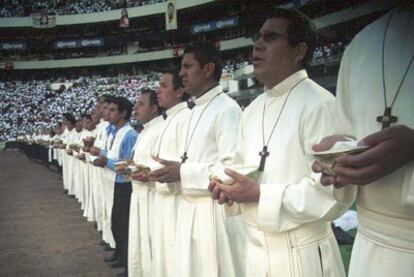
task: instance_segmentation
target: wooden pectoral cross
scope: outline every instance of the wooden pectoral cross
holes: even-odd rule
[[[267,150],[267,146],[263,146],[263,148],[261,152],[259,152],[260,157],[261,156],[259,168],[259,171],[263,171],[265,166],[266,159],[269,155],[270,154]]]
[[[391,123],[393,123],[397,122],[398,118],[399,117],[393,116],[391,114],[391,107],[386,107],[383,116],[378,116],[377,118],[377,122],[381,122],[382,124],[382,129],[388,128],[389,127]]]
[[[187,152],[184,152],[182,156],[180,157],[181,159],[181,163],[186,163],[184,162],[188,159]]]

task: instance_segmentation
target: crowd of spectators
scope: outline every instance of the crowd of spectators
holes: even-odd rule
[[[70,112],[79,117],[82,113],[90,113],[95,96],[107,93],[125,96],[133,100],[139,91],[144,87],[155,88],[159,76],[155,73],[151,74],[138,76],[120,75],[113,77],[101,77],[97,76],[87,77],[80,77],[76,79],[66,80],[54,80],[50,79],[26,81],[14,81],[0,82],[0,88],[2,92],[0,95],[0,141],[14,140],[20,135],[33,132],[41,128],[54,125],[61,120],[61,113]],[[313,57],[314,62],[318,62],[322,59],[327,59],[342,54],[345,48],[345,42],[336,42],[332,43],[326,43],[317,47],[314,52]],[[231,74],[236,70],[244,66],[249,64],[249,58],[240,54],[237,58],[225,60],[223,74]],[[57,82],[74,84],[71,88],[56,90],[52,90],[50,85]]]
[[[243,57],[238,57],[234,59],[230,59],[224,62],[223,70],[223,74],[229,73],[230,74],[239,69],[249,64],[249,60],[248,58],[244,59]]]
[[[135,102],[136,97],[143,88],[150,88],[155,89],[158,78],[158,74],[152,73],[150,74],[137,76],[119,75],[116,77],[103,77],[97,76],[85,77],[69,80],[49,80],[16,81],[0,82],[0,89],[2,92],[0,95],[0,141],[14,141],[18,136],[33,133],[45,128],[54,127],[62,118],[62,114],[67,112],[71,113],[77,118],[84,114],[90,114],[98,95],[107,94],[111,94],[126,97],[133,102]],[[63,85],[56,90],[51,89],[51,84],[60,82],[73,85],[65,89]]]
[[[345,49],[346,45],[344,42],[340,41],[338,42],[334,42],[326,43],[315,48],[313,55],[313,60],[316,61],[325,58],[331,58],[339,55],[340,57]]]
[[[93,106],[98,95],[109,94],[127,97],[131,102],[135,102],[136,97],[143,88],[147,88],[156,89],[160,74],[150,70],[147,74],[136,76],[124,74],[120,74],[115,77],[102,77],[98,75],[67,78],[61,77],[51,77],[47,75],[32,76],[24,80],[0,81],[0,122],[0,141],[12,141],[16,140],[18,136],[34,133],[46,128],[55,126],[61,119],[62,114],[67,112],[71,113],[77,118],[84,114],[90,114]],[[244,66],[249,64],[248,58],[242,55],[236,55],[236,58],[225,60],[223,68],[223,75],[231,74],[236,70]],[[52,89],[52,84],[58,84],[58,89]],[[67,89],[63,84],[68,85]]]
[[[61,0],[39,0],[35,1],[19,0],[3,0],[0,9],[0,17],[23,17],[30,16],[32,13],[40,11],[46,11],[50,14],[62,15],[79,14],[102,12],[116,9],[120,9],[124,7],[123,1],[115,0],[94,1],[92,0],[71,0],[67,1]],[[165,0],[126,0],[126,7],[134,7],[165,2]]]

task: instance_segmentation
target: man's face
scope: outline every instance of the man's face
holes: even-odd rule
[[[110,104],[106,102],[104,102],[100,107],[100,109],[102,113],[102,119],[105,121],[109,121],[109,108]]]
[[[72,123],[65,118],[63,120],[63,126],[67,126],[65,127],[69,130],[72,130],[74,126],[73,125]]]
[[[157,94],[157,100],[160,106],[166,109],[169,109],[180,101],[179,91],[175,91],[173,85],[173,75],[169,73],[166,73],[161,76],[159,83],[159,85],[156,92]]]
[[[118,109],[118,105],[113,103],[110,103],[107,111],[108,119],[109,123],[116,125],[121,121],[122,121],[125,116],[125,111],[121,113]]]
[[[183,85],[185,89],[189,94],[193,95],[197,95],[201,93],[204,85],[208,82],[208,77],[206,74],[205,66],[201,67],[199,63],[195,58],[193,53],[184,54],[181,64],[181,68],[179,74],[182,79]]]
[[[82,131],[83,125],[83,120],[78,120],[75,125],[75,128],[77,132],[78,132]]]
[[[100,112],[100,108],[103,103],[104,103],[104,99],[101,97],[99,98],[98,99],[98,100],[94,108],[94,111],[92,112],[97,113],[99,114]]]
[[[136,103],[134,109],[134,113],[135,117],[140,123],[144,124],[151,120],[153,118],[156,111],[156,106],[150,104],[150,98],[149,94],[142,94],[140,95],[139,95]]]
[[[89,131],[91,131],[95,128],[93,128],[93,124],[92,120],[88,118],[84,118],[83,123],[83,128]]]
[[[103,114],[107,109],[109,104],[106,101],[105,103],[105,99],[101,97],[100,99],[99,97],[98,103],[97,103],[95,108],[98,110],[98,113]]]
[[[99,105],[101,104],[96,104],[96,105],[92,111],[92,115],[95,119],[97,118],[99,118],[103,115],[101,114],[100,113],[100,107]]]
[[[283,18],[274,18],[266,20],[266,21],[260,30],[261,37],[256,41],[254,45],[252,58],[253,58],[254,73],[257,79],[269,86],[270,83],[273,87],[274,86],[295,71],[297,64],[296,60],[297,56],[297,52],[294,47],[290,47],[287,34],[288,21]]]
[[[94,110],[91,115],[91,118],[94,123],[99,123],[99,121],[100,119],[98,114],[96,110]]]

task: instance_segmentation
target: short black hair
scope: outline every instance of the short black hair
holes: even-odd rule
[[[131,116],[132,112],[133,105],[127,98],[118,96],[116,97],[111,97],[109,104],[110,103],[117,105],[118,109],[119,112],[121,113],[125,111],[126,111],[126,113],[124,117],[125,120],[129,120]]]
[[[191,53],[194,54],[194,58],[199,62],[200,66],[203,66],[209,63],[213,63],[215,65],[214,76],[215,81],[219,81],[222,75],[223,63],[218,49],[213,43],[209,42],[198,42],[186,47],[184,51],[183,55]]]
[[[103,94],[99,96],[99,98],[103,98],[104,100],[113,96],[109,94]]]
[[[105,95],[101,95],[100,98],[103,98],[103,102],[106,103],[111,103],[111,102],[114,97],[114,96],[107,94],[103,94]]]
[[[179,68],[168,68],[164,70],[163,69],[163,74],[168,74],[172,75],[173,89],[176,91],[181,88],[183,88],[182,80],[180,76],[179,75]],[[188,101],[186,100],[190,97],[189,96],[185,91],[181,100],[184,101]]]
[[[81,116],[82,118],[91,120],[92,119],[91,114],[82,114]]]
[[[171,74],[173,77],[172,82],[173,80],[173,88],[174,90],[178,90],[179,88],[183,88],[182,80],[180,76],[179,75],[179,69],[175,68],[169,68],[164,70],[163,69],[163,74]]]
[[[266,19],[280,18],[284,18],[288,21],[287,32],[288,39],[290,46],[294,47],[295,46],[302,42],[306,44],[308,49],[306,54],[302,62],[301,68],[307,68],[311,61],[313,56],[313,52],[317,42],[317,36],[316,29],[314,25],[308,17],[303,13],[295,9],[273,8],[268,10],[266,17]]]
[[[156,91],[155,91],[151,89],[144,89],[141,91],[141,95],[143,95],[145,94],[149,96],[150,104],[151,105],[155,105],[157,108],[157,114],[159,115],[163,112],[163,108],[159,106],[157,99]]]
[[[64,113],[63,116],[64,119],[68,121],[73,125],[77,124],[76,123],[76,120],[74,116],[70,113]]]

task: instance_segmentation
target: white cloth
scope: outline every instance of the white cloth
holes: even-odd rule
[[[153,211],[154,221],[152,239],[152,276],[157,277],[172,276],[174,265],[175,244],[178,196],[177,194],[179,183],[163,183],[155,182],[155,189]],[[185,139],[183,136],[180,124],[185,119],[185,111],[187,108],[187,102],[181,102],[166,111],[167,118],[163,121],[161,130],[156,143],[155,154],[162,159],[176,161],[180,161],[180,154],[181,145]]]
[[[81,208],[84,210],[87,205],[87,202],[89,198],[89,173],[88,164],[86,163],[86,159],[84,160],[80,160],[79,166],[80,168],[79,193],[78,191],[79,196],[79,200],[81,203]],[[79,143],[83,146],[84,146],[83,140],[88,137],[93,137],[94,133],[88,130],[84,129],[82,132]],[[82,150],[81,149],[80,153],[85,155],[85,159],[88,154]]]
[[[74,192],[75,196],[81,204],[81,209],[84,209],[85,196],[84,195],[84,183],[83,181],[86,167],[85,166],[85,161],[81,160],[76,157],[78,155],[85,154],[85,153],[82,149],[78,152],[74,152],[74,165],[73,163],[75,179],[74,180]],[[91,132],[85,129],[84,129],[79,133],[79,137],[77,142],[77,144],[83,147],[84,146],[83,139],[89,136],[91,136]]]
[[[77,137],[78,135],[74,127],[72,130],[65,129],[65,130],[63,138],[63,142],[66,146],[66,147],[63,153],[64,158],[63,159],[63,184],[65,189],[67,189],[69,194],[73,194],[73,189],[72,182],[73,178],[72,171],[73,157],[67,154],[65,151],[69,149],[69,145],[74,143],[77,141]]]
[[[359,187],[357,199],[358,220],[359,224],[357,238],[354,244],[350,267],[350,276],[393,276],[397,271],[399,276],[414,276],[414,205],[407,196],[407,191],[414,186],[414,163],[411,162],[387,176],[368,185]],[[337,133],[351,136],[359,140],[370,134],[381,130],[381,124],[376,121],[377,116],[383,115],[384,111],[382,67],[382,50],[384,31],[390,15],[390,13],[369,25],[357,35],[345,51],[338,77],[336,123]],[[414,53],[414,12],[402,12],[395,9],[387,32],[385,46],[385,80],[388,104],[389,106],[401,81],[409,61]],[[408,72],[399,94],[392,109],[392,115],[398,116],[398,123],[414,129],[414,111],[413,107],[414,99],[414,63]]]
[[[91,165],[92,166],[88,166],[89,193],[88,202],[88,207],[84,215],[87,217],[88,221],[96,221],[99,230],[102,230],[102,236],[105,237],[108,233],[113,234],[110,227],[108,231],[107,225],[104,218],[104,203],[102,195],[103,193],[104,182],[102,178],[102,173],[106,170],[100,167],[96,167]],[[107,137],[107,133],[106,128],[109,124],[109,122],[101,120],[94,130],[93,129],[92,135],[95,139],[93,145],[101,149],[105,149],[105,144]],[[91,164],[97,157],[92,155],[88,155],[87,159]],[[108,243],[114,244],[113,240],[107,240],[103,239]],[[113,187],[113,181],[111,185]]]
[[[260,155],[263,145],[263,132],[267,143],[276,118],[282,113],[268,144],[269,155],[266,160],[265,167],[258,180],[260,187],[260,198],[258,203],[240,204],[241,211],[246,222],[248,231],[246,265],[246,276],[344,276],[345,274],[339,250],[330,227],[330,221],[344,213],[351,205],[355,196],[355,189],[351,188],[336,190],[333,186],[325,187],[319,183],[320,175],[312,173],[311,166],[313,159],[309,153],[312,145],[317,143],[325,136],[332,133],[334,102],[334,97],[327,91],[308,78],[306,70],[300,70],[258,97],[246,108],[242,116],[237,151],[233,163],[259,167]],[[262,128],[264,104],[266,105],[264,121],[264,133]]]
[[[83,205],[84,209],[83,216],[87,218],[88,221],[94,221],[93,207],[92,196],[91,173],[93,169],[93,165],[88,162],[86,162],[84,166],[83,174],[84,194],[85,199],[84,200]]]
[[[240,226],[241,218],[233,219],[226,219],[223,206],[219,205],[212,200],[208,191],[210,168],[216,164],[228,164],[233,156],[236,146],[238,124],[242,111],[235,101],[223,93],[221,86],[217,86],[193,101],[195,105],[192,110],[188,110],[182,129],[185,137],[189,120],[193,114],[190,126],[188,130],[188,137],[192,136],[190,143],[187,150],[188,160],[181,167],[180,171],[182,196],[180,200],[177,215],[177,225],[176,248],[174,276],[186,277],[203,276],[243,276],[241,263],[243,263],[243,253],[233,246],[243,242],[245,232],[236,228]]]
[[[102,239],[106,242],[113,248],[115,248],[115,241],[112,233],[111,222],[111,218],[113,202],[114,188],[115,173],[107,168],[95,167],[93,171],[96,180],[93,184],[94,195],[93,200],[95,211],[95,216],[97,220],[102,226]],[[109,125],[109,122],[101,120],[96,129],[96,137],[94,143],[98,148],[108,150],[107,146],[108,134],[106,129]]]
[[[87,218],[88,221],[95,221],[95,209],[94,204],[95,186],[95,182],[96,180],[94,175],[93,175],[96,169],[93,165],[93,160],[97,158],[97,157],[92,155],[89,153],[87,153],[86,156],[87,165],[85,173],[85,181],[83,181],[87,184],[88,188],[88,193],[84,211],[83,216]],[[98,133],[100,131],[99,127],[99,123],[92,132],[91,131],[93,137],[95,137],[94,146],[97,139]],[[104,231],[103,229],[102,227],[102,231]]]
[[[65,149],[59,149],[61,160],[62,169],[63,185],[64,189],[67,189],[68,184],[67,183],[68,168],[67,161],[67,155],[65,151]],[[63,144],[66,144],[67,138],[69,134],[70,131],[66,128],[65,128],[61,136],[61,137]]]
[[[60,166],[62,166],[63,160],[63,150],[61,149],[54,149],[54,150],[59,167]],[[57,141],[60,140],[58,141],[63,141],[64,133],[66,130],[65,128],[64,132],[62,132],[59,136],[58,134]],[[63,171],[62,173],[62,179],[63,177]]]
[[[141,277],[151,276],[151,228],[154,220],[152,216],[153,212],[151,203],[153,195],[153,188],[154,184],[151,182],[139,182],[132,180],[132,191],[130,204],[130,208],[128,242],[128,275],[133,276]],[[163,122],[161,117],[156,117],[144,125],[144,129],[140,133],[135,144],[133,160],[137,165],[146,165],[152,161],[152,156],[155,155],[155,143],[160,133],[160,128]]]
[[[72,155],[68,155],[67,160],[68,158],[68,190],[68,194],[70,195],[74,195],[74,197],[77,190],[77,183],[79,179],[79,175],[80,173],[78,164],[78,160],[73,156],[77,154],[77,152],[73,151],[72,150]],[[68,143],[66,149],[71,149],[68,147],[72,144],[79,144],[79,140],[81,133],[82,132],[77,132],[75,128],[74,128],[71,133],[68,137]]]
[[[113,248],[115,248],[115,242],[112,231],[112,210],[114,198],[114,172],[107,168],[95,168],[98,180],[101,180],[100,186],[96,188],[97,190],[97,197],[95,197],[97,203],[101,203],[102,217],[102,239],[106,242]]]

